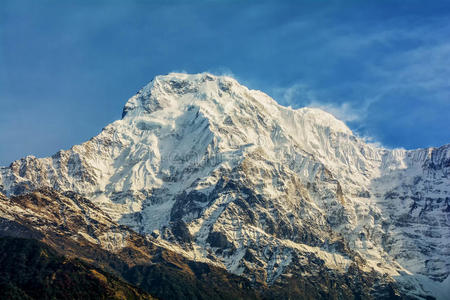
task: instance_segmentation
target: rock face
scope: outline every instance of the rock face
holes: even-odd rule
[[[76,299],[154,299],[143,291],[164,299],[260,299],[267,288],[260,284],[252,285],[244,278],[228,273],[224,269],[189,260],[178,254],[157,245],[153,238],[141,236],[128,228],[114,222],[89,200],[71,192],[60,193],[50,188],[41,188],[31,193],[9,198],[0,193],[0,294],[2,299],[49,299],[53,298]],[[256,287],[261,296],[252,289]]]
[[[350,274],[362,274],[358,279],[370,278],[375,284],[368,293],[377,293],[377,287],[399,284],[404,293],[412,296],[429,295],[443,298],[450,285],[450,146],[415,150],[388,150],[365,142],[353,134],[346,125],[329,114],[318,109],[304,108],[295,110],[281,106],[262,92],[247,89],[231,78],[202,74],[194,75],[170,74],[157,77],[127,102],[123,111],[123,118],[105,127],[101,133],[87,142],[47,158],[26,157],[0,169],[0,191],[8,196],[19,195],[37,188],[50,187],[63,192],[72,191],[89,199],[116,222],[129,226],[141,234],[151,234],[160,245],[191,259],[212,264],[253,281],[275,286],[298,276],[314,279],[325,271],[331,276],[353,278]],[[359,284],[354,282],[348,289],[355,289]]]
[[[246,278],[232,274],[220,267],[205,263],[190,260],[175,252],[160,246],[154,238],[137,234],[127,227],[118,225],[87,199],[72,192],[61,193],[49,188],[40,188],[31,193],[9,198],[0,193],[0,294],[3,299],[20,299],[63,298],[72,299],[85,298],[132,299],[151,298],[145,291],[161,299],[285,299],[352,299],[369,298],[380,295],[386,298],[397,298],[401,294],[395,284],[381,280],[374,274],[367,274],[354,267],[347,272],[346,276],[339,276],[324,269],[320,273],[304,278],[299,273],[283,281],[269,285],[261,281],[251,281]],[[176,226],[172,230],[176,232]]]

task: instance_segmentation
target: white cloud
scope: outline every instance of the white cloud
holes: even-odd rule
[[[420,47],[386,58],[382,65],[372,65],[370,71],[380,77],[390,80],[383,88],[388,91],[392,92],[398,89],[420,90],[433,95],[435,100],[443,100],[448,101],[448,90],[450,86],[449,78],[450,74],[450,43],[446,42],[442,42],[430,45]]]
[[[322,103],[313,101],[306,106],[319,108],[330,113],[339,119],[345,122],[359,121],[363,120],[367,113],[367,105],[364,103],[363,107],[357,107],[353,104],[348,102],[336,103]]]
[[[375,100],[375,99],[350,102],[350,101],[337,102],[325,101],[318,99],[315,92],[305,84],[301,83],[297,83],[287,88],[277,88],[273,89],[273,94],[275,95],[275,99],[282,104],[296,108],[303,107],[310,107],[319,108],[330,113],[340,120],[346,122],[359,121],[363,121],[367,115],[369,107]]]

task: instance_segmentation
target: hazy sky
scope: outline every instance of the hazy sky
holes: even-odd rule
[[[2,0],[0,6],[0,166],[26,155],[46,156],[87,140],[98,133],[105,125],[120,118],[125,101],[156,75],[177,71],[195,73],[207,71],[217,74],[230,74],[250,88],[265,91],[280,103],[296,108],[308,105],[322,107],[346,122],[353,131],[389,147],[412,148],[443,145],[450,142],[450,1],[191,1],[40,1]]]

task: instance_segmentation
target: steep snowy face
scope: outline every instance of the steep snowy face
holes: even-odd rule
[[[295,110],[281,106],[264,93],[248,89],[229,77],[206,74],[171,74],[157,77],[128,101],[123,110],[123,118],[105,127],[101,133],[87,142],[47,158],[25,157],[0,170],[0,192],[13,196],[46,185],[62,191],[75,191],[90,199],[115,220],[140,232],[158,236],[161,244],[197,260],[204,260],[224,267],[231,272],[272,283],[285,276],[318,274],[324,268],[338,274],[349,272],[356,263],[361,272],[383,274],[406,281],[419,274],[437,281],[411,292],[425,294],[445,280],[450,272],[450,178],[450,145],[436,149],[404,150],[386,150],[366,143],[354,135],[345,124],[324,111],[308,108]]]
[[[299,151],[307,155],[315,154],[320,159],[328,160],[328,153],[341,152],[336,141],[329,140],[329,136],[337,139],[351,136],[350,130],[342,123],[323,111],[307,108],[295,111],[281,106],[262,92],[248,90],[229,77],[217,77],[207,74],[192,75],[172,74],[157,77],[126,103],[123,114],[123,119],[110,124],[96,137],[67,151],[61,151],[50,158],[38,159],[31,156],[15,162],[8,168],[2,170],[2,181],[6,194],[18,194],[25,190],[45,185],[64,190],[73,190],[91,198],[116,219],[137,229],[137,223],[147,232],[166,225],[173,198],[203,177],[205,186],[213,186],[208,175],[219,166],[232,168],[242,160],[243,154],[263,149],[270,156],[277,157],[280,153],[289,159],[296,156]],[[313,165],[305,163],[299,169],[305,176],[314,177]],[[141,221],[143,209],[151,212],[151,220]],[[134,212],[140,212],[135,217]]]
[[[387,153],[383,156],[382,166],[383,170],[382,176],[373,179],[370,186],[371,198],[375,200],[377,205],[381,210],[385,218],[382,225],[387,234],[379,242],[398,262],[412,273],[425,275],[439,281],[448,280],[450,266],[450,145],[446,145],[439,148],[433,148],[408,151],[402,150],[394,150]]]

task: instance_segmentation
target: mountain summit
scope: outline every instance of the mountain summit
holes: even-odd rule
[[[269,285],[281,285],[295,279],[307,280],[310,284],[320,286],[325,281],[347,278],[343,284],[351,290],[361,288],[361,295],[388,296],[393,285],[398,285],[401,292],[412,297],[430,295],[443,298],[450,285],[450,145],[418,150],[384,149],[360,139],[342,122],[322,110],[310,108],[293,109],[282,106],[262,92],[248,89],[230,77],[207,74],[173,74],[158,76],[125,104],[122,118],[105,127],[99,135],[84,143],[46,158],[26,157],[0,169],[0,191],[8,196],[19,195],[45,186],[64,192],[72,191],[90,200],[116,222],[130,227],[140,234],[153,236],[160,245],[193,260],[205,262],[225,269],[229,272]]]

